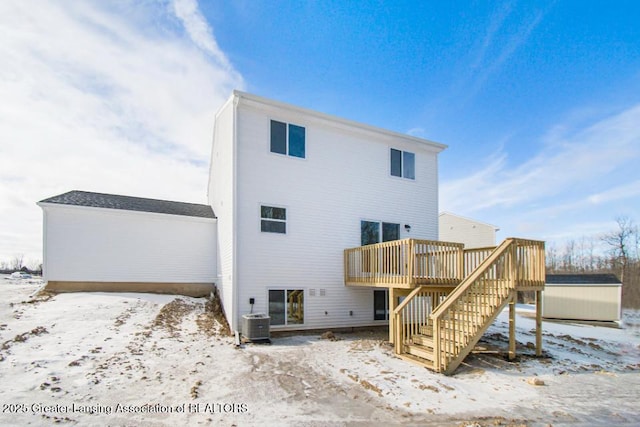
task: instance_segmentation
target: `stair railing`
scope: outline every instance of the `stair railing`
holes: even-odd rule
[[[413,336],[422,332],[429,324],[429,316],[433,311],[445,298],[450,289],[446,288],[439,288],[431,286],[421,286],[414,289],[396,308],[393,313],[394,319],[394,343],[396,355],[405,353],[404,346],[412,342]]]
[[[508,302],[519,286],[544,286],[544,242],[520,239],[508,238],[500,245],[432,312],[434,352],[434,370],[441,372],[452,372],[466,356],[490,324]]]
[[[452,291],[425,286],[414,289],[398,306],[394,311],[394,346],[397,354],[405,354],[405,346],[413,343],[413,337],[429,329],[433,333],[434,355],[434,369],[439,372],[453,371],[464,358],[502,307],[506,305],[513,291],[520,286],[544,286],[544,242],[509,238],[487,255],[485,248],[478,256],[483,258],[472,272]]]

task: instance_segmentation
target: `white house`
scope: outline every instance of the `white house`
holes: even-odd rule
[[[426,140],[374,127],[236,91],[216,114],[208,195],[209,202],[218,217],[218,283],[226,313],[234,329],[241,316],[252,311],[271,315],[272,328],[298,329],[370,325],[387,322],[386,290],[380,290],[345,287],[343,275],[343,249],[365,244],[411,237],[426,239],[438,239],[438,182],[437,155],[446,146]]]
[[[463,229],[464,220],[448,226],[450,231],[462,232],[451,236],[438,229],[438,154],[447,147],[438,143],[235,91],[215,115],[207,205],[202,205],[74,191],[40,201],[44,214],[44,275],[49,287],[62,292],[82,289],[207,294],[216,286],[231,328],[238,331],[243,314],[268,313],[273,331],[367,326],[389,324],[389,341],[395,344],[395,352],[438,372],[452,372],[459,365],[502,309],[508,305],[514,321],[517,292],[533,290],[539,302],[544,284],[544,242],[511,238],[494,248],[496,227],[475,222],[478,233]],[[541,310],[536,310],[536,352],[541,353]],[[509,356],[515,357],[515,323],[511,322]],[[485,248],[468,250],[459,241]]]
[[[76,191],[39,201],[44,213],[44,275],[51,290],[126,290],[182,293],[192,295],[207,293],[213,283],[218,287],[231,328],[238,330],[242,314],[261,312],[270,314],[272,329],[303,329],[383,324],[388,321],[388,292],[384,289],[345,287],[343,249],[370,243],[407,238],[438,239],[438,182],[437,155],[445,145],[235,91],[215,116],[208,196],[209,206]]]
[[[465,248],[473,248],[492,247],[496,246],[496,232],[500,229],[493,225],[447,212],[444,212],[439,215],[439,238],[444,241],[459,242],[464,243]]]

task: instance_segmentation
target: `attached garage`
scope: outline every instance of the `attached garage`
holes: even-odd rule
[[[58,291],[78,291],[82,290],[103,291],[172,293],[196,296],[207,295],[213,290],[217,272],[217,221],[211,207],[206,205],[78,191],[73,191],[43,200],[37,204],[43,209],[43,244],[44,250],[43,273],[48,289]]]
[[[587,321],[619,321],[621,317],[621,299],[622,285],[615,275],[609,274],[547,274],[545,290],[543,292],[543,317],[551,319],[561,319]]]

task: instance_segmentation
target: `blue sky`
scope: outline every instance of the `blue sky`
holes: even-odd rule
[[[213,114],[233,88],[447,144],[449,148],[440,155],[440,208],[500,226],[500,237],[519,236],[543,239],[560,246],[567,239],[613,230],[618,214],[638,219],[640,191],[640,48],[639,3],[630,1],[484,2],[336,2],[212,1],[198,3],[192,0],[129,2],[15,1],[0,2],[0,53],[5,64],[0,70],[0,217],[0,261],[19,253],[34,261],[41,257],[41,213],[34,201],[73,189],[108,192],[205,203]]]

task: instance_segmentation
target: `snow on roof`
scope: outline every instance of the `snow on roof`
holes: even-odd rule
[[[74,190],[69,192],[48,198],[41,201],[38,203],[45,203],[90,207],[125,210],[168,214],[186,216],[208,218],[216,218],[211,206],[207,205],[163,200],[135,197],[120,195],[98,193]]]

